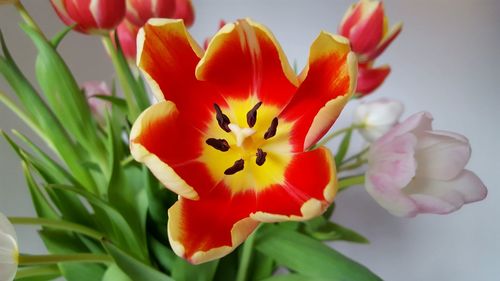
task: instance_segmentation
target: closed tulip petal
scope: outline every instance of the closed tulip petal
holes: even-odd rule
[[[351,43],[353,51],[357,53],[362,54],[369,52],[374,49],[378,45],[381,40],[383,35],[384,13],[383,4],[380,2],[372,2],[366,5],[371,7],[364,8],[370,11],[365,13],[357,24],[350,29],[349,36]]]
[[[364,60],[367,61],[373,60],[383,53],[388,46],[392,43],[401,32],[402,31],[403,23],[400,22],[395,25],[391,29],[384,37],[377,47],[371,52],[365,56]]]
[[[129,21],[138,26],[143,26],[149,19],[154,18],[172,18],[175,12],[176,6],[176,0],[127,0],[126,16]]]
[[[180,19],[182,19],[187,27],[189,27],[193,25],[195,18],[195,14],[193,5],[191,1],[192,0],[176,0],[176,7],[175,12],[173,16],[173,18]]]
[[[310,50],[309,63],[306,69],[307,73],[297,92],[291,101],[281,114],[282,117],[295,123],[292,135],[295,150],[301,151],[316,143],[329,129],[338,117],[343,108],[352,95],[356,82],[356,60],[354,55],[350,51],[349,43],[345,38],[322,32],[313,43]]]
[[[358,81],[357,85],[356,92],[364,96],[371,93],[376,90],[380,86],[381,86],[389,74],[391,70],[389,66],[386,65],[378,68],[360,67],[358,70]]]
[[[449,180],[457,176],[464,168],[470,158],[471,151],[469,143],[464,137],[453,133],[434,131],[425,132],[420,135],[416,156],[417,161],[421,163],[426,163],[426,165],[420,165],[417,170],[417,175],[438,180]]]

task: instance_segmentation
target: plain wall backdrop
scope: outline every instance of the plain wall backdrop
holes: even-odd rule
[[[500,139],[500,0],[439,0],[435,1],[393,0],[384,3],[392,25],[399,20],[404,22],[403,32],[378,60],[378,64],[391,64],[392,72],[385,84],[366,100],[388,97],[404,102],[406,109],[404,117],[422,110],[429,110],[435,118],[434,127],[459,133],[468,136],[474,152],[467,168],[478,174],[489,189],[489,194],[485,201],[465,206],[457,212],[447,216],[421,215],[414,219],[405,219],[393,217],[374,202],[361,186],[354,187],[338,196],[334,220],[358,231],[371,240],[370,245],[359,245],[340,242],[332,243],[333,247],[367,266],[386,280],[450,280],[459,281],[500,280],[500,203],[499,199]],[[191,31],[199,43],[216,31],[220,18],[229,21],[244,17],[250,17],[270,27],[286,52],[290,61],[301,67],[306,63],[310,44],[321,30],[335,32],[344,12],[352,1],[314,0],[194,0],[196,19]],[[113,80],[112,66],[98,38],[72,33],[64,41],[59,49],[80,83],[91,80]],[[0,142],[0,211],[8,215],[29,216],[34,214],[22,173],[20,162],[3,138]],[[0,26],[14,55],[20,66],[30,78],[34,78],[35,48],[19,28],[20,18],[13,7],[0,6]],[[53,35],[63,27],[47,0],[25,0],[25,5],[48,35]],[[45,250],[33,227],[18,227],[18,232],[21,251],[31,253],[41,253]],[[28,128],[4,106],[0,104],[0,128],[6,131],[14,128],[33,137]],[[343,127],[349,124],[356,101],[349,104],[333,129]],[[0,77],[0,90],[11,93],[7,84]]]

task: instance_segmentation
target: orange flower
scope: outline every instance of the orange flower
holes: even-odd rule
[[[76,24],[75,30],[87,34],[107,34],[117,26],[121,22],[125,15],[125,0],[51,0],[52,5],[61,20],[67,25],[71,25]]]
[[[206,52],[192,39],[181,20],[152,19],[140,30],[138,37],[138,66],[143,71],[159,102],[143,112],[133,125],[130,138],[131,153],[136,160],[144,163],[165,186],[179,195],[179,199],[169,210],[168,234],[173,250],[180,256],[196,264],[219,258],[229,253],[249,236],[261,222],[274,222],[290,220],[305,220],[321,214],[332,202],[337,190],[335,164],[329,151],[322,147],[308,151],[330,128],[353,93],[356,79],[356,60],[345,38],[323,32],[314,41],[310,49],[309,66],[303,71],[301,82],[294,73],[277,41],[267,28],[250,20],[241,20],[226,25],[215,35]]]

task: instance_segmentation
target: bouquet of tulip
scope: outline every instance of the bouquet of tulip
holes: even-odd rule
[[[20,28],[33,43],[39,53],[35,64],[37,85],[33,85],[16,64],[6,39],[1,36],[0,73],[17,97],[16,102],[1,91],[0,101],[20,117],[47,146],[41,147],[18,131],[1,134],[20,158],[37,217],[6,217],[0,214],[0,281],[65,279],[70,281],[189,280],[381,280],[372,272],[324,243],[337,240],[366,243],[367,239],[354,231],[331,221],[336,194],[352,186],[364,185],[368,193],[393,216],[411,217],[423,213],[445,214],[457,210],[464,204],[484,199],[487,192],[480,179],[465,167],[470,157],[470,144],[464,136],[446,131],[433,131],[431,114],[424,111],[399,122],[403,109],[401,102],[385,99],[359,104],[350,126],[328,132],[348,102],[363,98],[381,85],[390,72],[389,66],[375,66],[375,60],[401,32],[401,23],[389,29],[382,2],[362,0],[349,8],[340,24],[338,36],[323,30],[312,43],[307,66],[299,74],[290,66],[284,53],[269,29],[249,19],[221,24],[220,30],[205,43],[205,51],[186,30],[194,22],[194,9],[189,0],[72,0],[51,0],[52,6],[67,27],[52,38],[45,35],[19,0],[2,0],[2,4],[14,4],[21,16]],[[69,31],[101,37],[115,69],[117,80],[110,83],[78,83],[57,50]],[[20,253],[13,224],[40,225],[39,234],[50,254],[34,255]],[[364,149],[355,151],[349,146],[357,131],[367,141]],[[332,153],[324,145],[337,137],[339,145]]]

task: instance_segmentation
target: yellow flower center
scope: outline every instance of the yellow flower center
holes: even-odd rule
[[[264,104],[253,98],[242,100],[227,100],[228,107],[221,108],[217,105],[213,105],[215,109],[214,117],[208,125],[203,142],[203,152],[199,160],[206,164],[213,179],[217,182],[222,181],[235,193],[253,190],[259,193],[274,184],[284,184],[284,177],[285,171],[292,157],[292,148],[289,137],[292,127],[291,123],[277,117],[281,110],[274,106]]]

